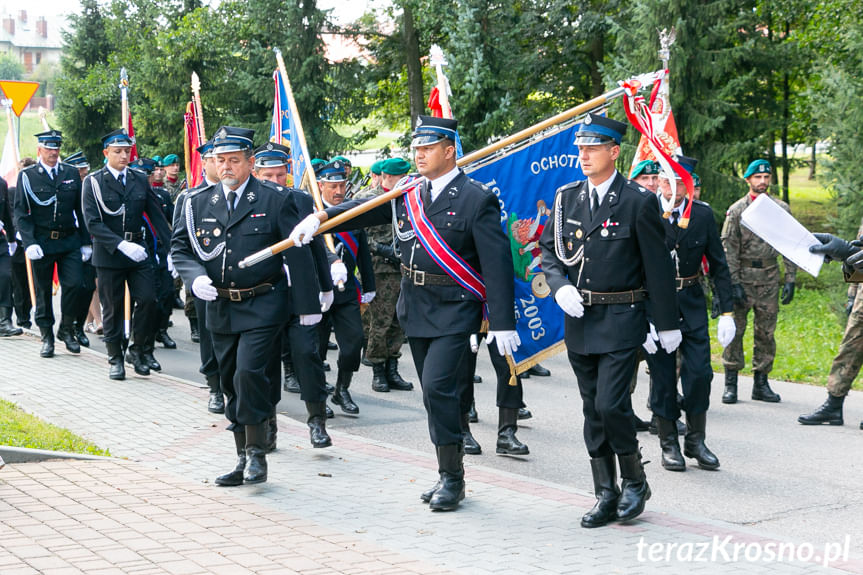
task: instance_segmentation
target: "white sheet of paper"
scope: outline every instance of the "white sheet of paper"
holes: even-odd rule
[[[799,267],[817,278],[825,257],[821,254],[812,254],[807,249],[813,245],[820,245],[819,240],[779,205],[773,201],[765,194],[761,194],[741,215],[742,224]]]

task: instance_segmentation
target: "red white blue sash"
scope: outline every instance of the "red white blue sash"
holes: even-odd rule
[[[486,287],[481,276],[446,243],[426,216],[420,192],[421,186],[416,186],[404,193],[404,198],[409,218],[417,238],[431,257],[454,281],[477,297],[482,302],[486,301]]]
[[[358,243],[355,237],[349,232],[339,232],[335,234],[352,256],[355,263],[358,261]]]

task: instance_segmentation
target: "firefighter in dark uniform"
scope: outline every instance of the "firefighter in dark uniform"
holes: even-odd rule
[[[511,354],[520,344],[515,328],[512,255],[501,226],[499,201],[491,191],[468,177],[457,167],[455,142],[457,121],[419,115],[412,140],[416,166],[424,178],[410,193],[358,216],[335,229],[353,229],[390,222],[394,225],[400,251],[403,279],[397,310],[400,322],[407,336],[423,392],[431,439],[436,448],[440,478],[436,485],[420,497],[434,510],[455,510],[465,494],[461,416],[458,379],[464,354],[469,352],[469,335],[478,332],[483,318],[483,303],[476,293],[482,294],[476,283],[468,281],[465,275],[454,273],[463,284],[441,268],[423,246],[433,229],[442,242],[437,244],[435,255],[445,252],[448,258],[468,264],[489,288],[486,293],[489,327],[489,342],[494,341],[502,354]],[[296,241],[308,241],[322,219],[334,216],[368,200],[355,200],[306,218],[290,235]],[[410,198],[411,216],[430,223],[430,229],[420,225],[422,237],[417,237],[406,203]]]
[[[325,401],[327,396],[325,375],[318,349],[318,325],[304,325],[297,314],[291,314],[284,325],[281,337],[281,355],[284,368],[285,391],[300,393],[302,401],[314,403]],[[315,211],[313,197],[306,191],[286,186],[290,159],[290,149],[277,143],[269,142],[255,150],[254,174],[259,180],[272,182],[278,187],[285,188],[292,196],[297,205],[299,215],[303,217]],[[333,301],[333,288],[326,246],[322,238],[317,238],[311,245],[319,287],[322,313],[328,310]],[[323,421],[311,417],[309,421],[312,446],[318,448],[328,447],[332,444]],[[268,452],[276,449],[277,426],[274,417],[269,421]],[[272,388],[274,407],[281,400],[281,387],[276,380]],[[325,405],[327,418],[335,416],[330,407]]]
[[[686,415],[686,429],[683,454],[696,460],[701,468],[712,470],[719,468],[719,460],[705,444],[706,417],[713,374],[710,364],[710,339],[708,329],[707,305],[701,280],[702,260],[706,257],[721,311],[718,329],[718,341],[724,347],[733,340],[735,329],[730,275],[712,210],[709,205],[697,200],[692,203],[689,223],[684,228],[678,224],[688,202],[682,181],[676,173],[676,189],[673,194],[668,175],[662,172],[659,179],[660,212],[670,214],[663,218],[666,244],[675,265],[675,278],[680,314],[680,327],[683,337],[678,353],[670,354],[649,341],[647,358],[652,380],[650,404],[656,416],[663,468],[674,471],[685,471],[686,465],[680,450],[676,421],[681,413],[677,390],[677,354],[681,356],[680,378],[683,393],[682,408]],[[676,159],[691,174],[697,160],[678,155]]]
[[[629,183],[614,167],[627,124],[591,113],[580,126],[576,138],[582,171],[588,178],[557,189],[553,211],[541,237],[542,266],[557,303],[565,313],[565,339],[569,360],[576,375],[583,404],[585,442],[591,461],[597,503],[581,520],[582,527],[598,527],[616,519],[627,521],[639,516],[650,494],[641,460],[633,419],[629,388],[637,352],[649,330],[645,302],[649,295],[653,318],[663,349],[672,354],[681,340],[672,264],[667,248],[656,196]],[[615,456],[620,466],[622,489],[617,487]]]
[[[332,235],[338,259],[330,265],[333,282],[342,281],[345,289],[334,293],[334,302],[325,315],[319,327],[319,351],[322,361],[325,357],[331,324],[335,334],[339,349],[337,364],[337,380],[331,401],[345,413],[355,416],[360,411],[350,395],[349,389],[353,373],[359,369],[362,352],[363,329],[359,303],[371,303],[375,296],[375,279],[365,230],[342,232]],[[333,160],[319,169],[317,176],[323,202],[326,207],[337,206],[344,201],[346,189],[346,165],[339,160]],[[355,277],[355,271],[359,271],[361,282]]]
[[[252,177],[252,130],[223,126],[213,136],[213,149],[221,183],[187,195],[180,218],[186,225],[175,230],[171,252],[174,265],[195,296],[206,301],[206,319],[219,369],[221,387],[226,397],[225,413],[234,436],[238,459],[235,469],[215,479],[217,485],[230,486],[267,481],[266,449],[268,420],[275,414],[271,387],[280,380],[279,359],[280,335],[286,318],[293,313],[299,315],[301,323],[315,323],[320,320],[320,305],[316,277],[308,271],[314,266],[310,249],[287,250],[282,257],[274,257],[247,269],[240,269],[239,262],[244,258],[283,239],[299,219],[296,203],[285,189]],[[325,418],[322,401],[307,404],[312,417]]]
[[[89,339],[84,330],[93,295],[96,289],[96,278],[95,269],[92,264],[92,257],[82,263],[82,273],[83,281],[76,306],[74,326],[74,335],[81,346],[89,347]],[[63,159],[65,163],[77,169],[82,182],[89,172],[90,166],[82,151],[78,151]]]
[[[12,291],[12,254],[17,248],[16,233],[12,211],[12,202],[10,201],[8,187],[4,179],[0,178],[0,337],[21,335],[24,331],[19,327],[14,327],[11,320],[13,304]]]
[[[80,345],[74,335],[74,326],[76,306],[83,281],[83,261],[90,259],[93,251],[81,211],[81,181],[77,169],[58,161],[62,137],[60,131],[52,130],[37,134],[39,162],[21,171],[18,176],[14,208],[15,226],[22,237],[26,255],[32,262],[36,300],[35,322],[40,330],[43,344],[40,353],[41,357],[52,357],[54,353],[54,315],[52,299],[53,270],[56,263],[61,290],[61,320],[57,335],[71,353],[80,353]]]
[[[201,362],[199,372],[204,376],[209,392],[208,404],[207,408],[210,413],[223,414],[225,410],[224,398],[219,379],[219,371],[213,348],[212,338],[206,324],[206,302],[188,292],[188,297],[192,299],[198,320],[199,336],[199,355]],[[218,185],[219,181],[214,155],[212,153],[212,139],[196,149],[202,158],[204,174],[204,180],[192,190],[186,189],[181,190],[178,195],[173,216],[173,230],[185,229],[186,223],[183,219],[185,213],[182,209],[183,202],[188,194]]]
[[[132,148],[134,141],[122,128],[108,134],[102,138],[104,156],[108,159],[106,166],[88,176],[83,183],[83,211],[88,230],[93,236],[93,264],[96,269],[99,298],[102,306],[104,339],[110,364],[109,377],[116,380],[125,379],[125,369],[123,363],[125,286],[127,285],[133,305],[132,330],[132,343],[128,348],[136,374],[149,376],[151,363],[155,362],[152,345],[148,344],[148,337],[154,328],[156,300],[155,279],[145,246],[144,219],[145,214],[154,229],[157,242],[168,245],[171,233],[169,223],[164,217],[144,175],[128,168]]]

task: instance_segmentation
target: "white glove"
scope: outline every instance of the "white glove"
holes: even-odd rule
[[[146,249],[138,244],[123,240],[118,244],[117,249],[120,251],[130,259],[136,262],[143,262],[147,257]]]
[[[287,238],[292,240],[295,246],[305,245],[311,243],[314,234],[320,226],[320,221],[316,215],[312,214],[305,217],[301,222],[296,225]]]
[[[518,333],[514,330],[509,330],[505,331],[488,331],[486,338],[487,344],[491,345],[492,341],[496,341],[497,348],[501,356],[511,355],[517,350],[521,343]]]
[[[322,313],[328,312],[334,301],[334,294],[332,290],[328,291],[319,293],[319,300],[321,304],[321,309]]]
[[[37,244],[32,244],[25,249],[25,253],[28,258],[32,261],[38,260],[42,258],[44,254],[41,247]]]
[[[80,249],[82,261],[85,262],[89,261],[91,259],[93,251],[92,246],[82,246]]]
[[[718,320],[717,335],[717,339],[721,346],[724,348],[731,343],[735,336],[736,332],[736,325],[732,316],[721,315]]]
[[[322,319],[322,314],[309,314],[307,315],[299,315],[299,321],[300,325],[307,326],[313,326],[319,323]]]
[[[368,304],[372,302],[375,297],[376,293],[375,291],[370,291],[372,292],[368,292],[362,293],[361,298],[361,303],[366,304]]]
[[[195,296],[204,301],[213,301],[218,297],[218,293],[216,289],[212,284],[212,279],[205,275],[200,275],[194,279],[191,290]]]
[[[8,243],[8,252],[11,257],[14,254],[17,249],[17,242],[13,241],[9,242]]]
[[[678,329],[673,330],[666,330],[657,332],[660,344],[665,351],[670,354],[676,350],[682,341],[682,332]]]
[[[652,355],[656,353],[658,346],[657,348],[658,335],[653,324],[649,322],[649,330],[647,334],[646,338],[642,346],[647,353]]]
[[[555,295],[555,300],[561,309],[568,315],[572,317],[581,318],[584,313],[584,308],[582,304],[583,298],[575,286],[571,285],[566,285],[559,289]]]
[[[346,266],[341,261],[331,264],[331,277],[334,284],[343,283],[347,282],[348,276],[348,272]]]

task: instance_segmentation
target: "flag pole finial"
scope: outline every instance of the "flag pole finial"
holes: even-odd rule
[[[676,37],[675,29],[673,27],[669,30],[664,28],[662,30],[658,30],[659,36],[660,48],[658,54],[663,63],[663,68],[667,70],[670,57],[670,48],[675,41]]]

